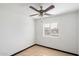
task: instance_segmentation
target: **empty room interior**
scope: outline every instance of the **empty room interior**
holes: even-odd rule
[[[78,56],[79,54],[79,3],[0,3],[0,56]]]

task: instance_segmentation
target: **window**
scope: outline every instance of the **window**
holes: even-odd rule
[[[43,35],[46,37],[58,37],[59,36],[58,23],[49,23],[47,24],[43,24]]]

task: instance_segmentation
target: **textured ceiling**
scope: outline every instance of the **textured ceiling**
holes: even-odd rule
[[[74,11],[79,10],[79,3],[24,3],[26,4],[22,4],[20,5],[25,5],[28,7],[29,11],[27,12],[30,12],[29,15],[36,14],[37,12],[29,8],[29,6],[33,6],[34,7],[39,10],[40,10],[40,6],[43,6],[43,9],[45,9],[51,5],[54,5],[55,7],[56,8],[52,9],[49,11],[47,13],[55,15],[59,15],[65,13],[71,12]],[[38,18],[40,16],[35,16],[33,17]],[[27,9],[27,8],[26,7],[26,9]],[[45,17],[46,17],[46,16],[45,15]],[[28,6],[27,6],[27,5],[28,5]]]
[[[79,10],[79,3],[40,3],[36,4],[32,3],[37,6],[34,6],[39,10],[41,5],[42,7],[43,5],[43,9],[45,9],[51,5],[54,5],[55,7],[56,8],[52,9],[49,11],[47,13],[55,15],[57,15],[70,12],[74,11]],[[37,17],[36,15],[35,17]],[[35,14],[35,11],[34,12]],[[36,11],[36,13],[37,13],[37,12]]]
[[[55,8],[50,10],[49,12],[48,10],[48,13],[56,15],[59,14],[65,13],[73,11],[79,10],[79,3],[45,3],[43,4],[44,3],[40,4],[44,7],[45,10],[48,6],[53,5],[55,5]]]

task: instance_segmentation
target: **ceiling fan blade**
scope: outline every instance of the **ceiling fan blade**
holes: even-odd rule
[[[35,16],[39,14],[32,14],[34,15],[29,15],[31,16]]]
[[[53,14],[46,13],[43,15],[52,16],[53,16]]]
[[[45,13],[44,15],[53,15],[51,14]]]
[[[31,6],[30,7],[30,8],[38,12],[40,11],[35,8]]]
[[[49,6],[46,10],[45,8],[44,12],[50,11],[49,10],[54,8],[56,6],[53,5]]]

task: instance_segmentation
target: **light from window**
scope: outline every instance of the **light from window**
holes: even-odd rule
[[[58,24],[59,23],[49,23],[47,24],[43,24],[43,34],[44,36],[57,37],[59,36],[58,33],[59,35]]]

